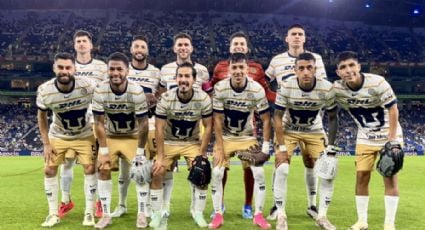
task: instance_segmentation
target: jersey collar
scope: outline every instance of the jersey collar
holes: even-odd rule
[[[59,88],[58,85],[57,79],[54,80],[54,84],[57,90],[61,93],[66,94],[70,93],[74,90],[75,86],[75,77],[72,81],[72,86],[70,90],[68,91],[64,91]]]

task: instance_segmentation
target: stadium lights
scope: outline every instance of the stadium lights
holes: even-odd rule
[[[413,15],[419,15],[420,13],[419,9],[414,9],[413,11]]]
[[[365,8],[370,8],[372,6],[368,3],[366,3],[365,6]]]

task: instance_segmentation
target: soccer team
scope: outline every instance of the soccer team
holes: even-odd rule
[[[335,141],[338,124],[338,107],[348,110],[358,127],[356,151],[356,204],[358,220],[349,230],[367,230],[368,188],[371,174],[380,151],[387,142],[402,144],[402,132],[398,120],[397,100],[390,86],[383,77],[368,73],[363,73],[356,53],[349,51],[341,52],[336,59],[336,73],[341,79],[332,83],[326,80],[326,71],[320,55],[304,50],[305,31],[302,25],[296,24],[289,27],[285,39],[289,50],[274,57],[265,73],[260,64],[247,59],[249,38],[241,31],[230,36],[230,58],[218,63],[211,80],[206,67],[192,60],[193,45],[191,37],[185,33],[175,34],[173,49],[177,59],[159,69],[148,63],[149,50],[148,41],[144,36],[134,36],[130,46],[131,59],[118,52],[110,55],[106,64],[92,57],[92,36],[88,31],[79,30],[74,35],[75,56],[67,53],[55,54],[53,69],[56,77],[42,84],[37,90],[38,122],[44,148],[45,172],[44,186],[50,212],[42,226],[53,227],[74,207],[70,192],[73,179],[73,168],[77,160],[84,169],[84,187],[86,206],[82,225],[103,229],[112,223],[112,218],[121,216],[127,212],[127,194],[131,178],[135,179],[138,205],[136,228],[167,229],[175,163],[181,156],[185,157],[189,170],[199,169],[195,162],[206,162],[208,145],[214,133],[215,138],[211,176],[211,191],[214,210],[209,224],[204,217],[208,184],[190,180],[192,198],[190,212],[198,227],[220,228],[224,223],[225,206],[223,200],[230,160],[239,151],[245,151],[259,145],[256,135],[255,121],[261,119],[263,140],[260,150],[268,154],[273,147],[275,154],[275,167],[273,178],[274,205],[267,219],[276,221],[276,229],[288,229],[288,219],[285,208],[289,167],[294,151],[299,145],[304,163],[307,200],[307,213],[321,229],[337,229],[327,218],[327,211],[333,195],[337,164]],[[263,214],[266,193],[264,167],[243,159],[245,202],[242,209],[242,218],[251,219],[260,229],[268,229],[272,227]],[[385,194],[385,230],[395,229],[395,218],[399,196],[396,174],[384,176]],[[111,200],[112,188],[111,171],[119,171],[118,183],[119,199],[117,208],[111,212]],[[328,116],[328,135],[324,132],[322,118],[325,111]],[[60,165],[61,206],[58,205],[59,184],[56,174]],[[278,89],[272,90],[268,82],[276,83]],[[52,111],[52,120],[49,128],[48,111]],[[275,133],[272,141],[272,125]],[[101,218],[95,224],[95,216]]]

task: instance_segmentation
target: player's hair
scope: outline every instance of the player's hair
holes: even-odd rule
[[[127,56],[123,53],[119,52],[115,52],[111,54],[108,58],[108,64],[110,60],[111,61],[121,61],[126,65],[124,66],[129,66],[129,60]]]
[[[189,39],[191,44],[192,44],[192,38],[188,33],[180,32],[176,34],[173,38],[173,44],[175,44],[177,40],[181,38],[185,38]]]
[[[74,42],[76,38],[79,37],[87,36],[91,42],[92,40],[92,34],[90,32],[83,30],[78,30],[74,33],[73,38]]]
[[[350,59],[353,59],[357,61],[358,63],[358,54],[356,52],[352,51],[342,51],[344,52],[340,52],[337,56],[335,62],[337,66],[343,61]]]
[[[287,31],[288,31],[294,28],[299,28],[303,30],[305,30],[304,26],[298,23],[294,24],[292,24],[292,25],[288,27]]]
[[[54,60],[55,62],[60,59],[67,60],[71,60],[74,65],[75,63],[75,58],[72,54],[65,52],[59,52],[61,53],[57,53],[54,57]]]
[[[195,69],[193,64],[189,62],[183,62],[182,64],[178,65],[178,66],[176,70],[176,76],[177,74],[179,69],[182,68],[187,67],[192,69],[192,75],[194,79],[196,79],[197,73],[196,69]]]
[[[230,44],[234,38],[239,37],[243,37],[247,42],[248,44],[249,40],[249,39],[247,35],[242,31],[238,31],[234,33],[230,36],[229,40]]]
[[[301,60],[310,61],[312,60],[315,64],[316,60],[316,59],[313,54],[309,53],[304,53],[300,54],[297,58],[296,57],[295,64],[299,61]]]
[[[148,40],[146,36],[142,35],[135,35],[132,39],[131,43],[132,43],[137,40],[139,40],[143,41],[147,44],[148,44]]]
[[[246,54],[242,53],[235,53],[231,54],[231,55],[229,59],[230,63],[234,63],[243,61],[247,62],[248,61],[247,56]]]

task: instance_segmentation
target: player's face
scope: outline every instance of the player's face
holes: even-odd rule
[[[174,51],[180,59],[184,59],[182,60],[188,59],[193,51],[193,47],[190,40],[187,38],[181,38],[177,39],[174,45]]]
[[[66,59],[59,59],[54,62],[53,69],[56,76],[57,81],[62,84],[68,84],[72,82],[74,78],[75,70],[75,66],[72,60]]]
[[[303,29],[299,28],[293,28],[289,30],[287,35],[285,39],[286,43],[288,43],[288,46],[294,48],[303,48],[305,41],[305,32]]]
[[[136,40],[132,42],[132,44],[130,50],[132,57],[133,60],[136,60],[140,62],[144,61],[148,57],[149,49],[148,51],[148,46],[146,42],[142,40]]]
[[[248,52],[248,47],[246,39],[243,37],[234,37],[231,42],[230,47],[230,53],[242,53],[247,54]]]
[[[91,52],[93,45],[90,39],[86,36],[79,36],[81,37],[76,37],[74,41],[74,48],[76,52],[82,54]]]
[[[295,67],[295,72],[298,78],[298,81],[303,84],[310,84],[314,82],[314,80],[316,69],[315,62],[312,60],[298,60]]]
[[[122,84],[126,83],[127,76],[129,72],[128,68],[123,61],[111,60],[108,63],[108,73],[111,84],[118,86]]]
[[[336,74],[343,80],[349,84],[360,84],[361,82],[361,76],[360,72],[361,70],[361,66],[356,59],[348,59],[343,61],[341,61],[337,66]]]
[[[188,92],[192,89],[193,83],[194,85],[195,80],[192,75],[192,68],[188,67],[181,67],[183,68],[179,68],[177,73],[176,80],[177,83],[179,88],[179,92],[184,93]]]
[[[234,63],[230,63],[229,68],[229,72],[231,76],[233,82],[237,84],[242,84],[248,72],[248,66],[245,60],[241,61],[235,62]]]

